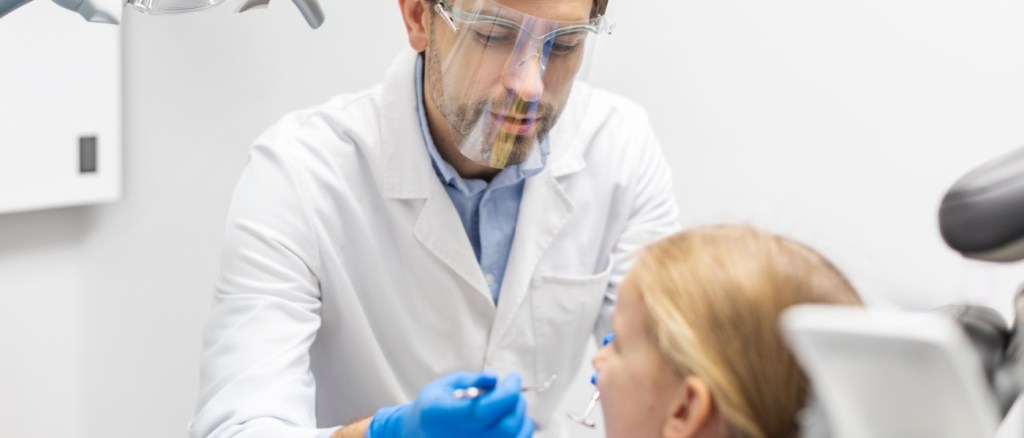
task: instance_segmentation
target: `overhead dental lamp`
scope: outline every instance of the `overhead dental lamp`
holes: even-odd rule
[[[122,7],[131,7],[145,14],[154,15],[177,14],[197,11],[220,5],[225,0],[52,0],[58,5],[66,9],[76,12],[88,21],[101,23],[118,24],[117,11],[118,3]],[[310,27],[316,29],[324,22],[324,14],[318,0],[292,0]],[[8,14],[33,0],[0,0],[0,19]],[[265,7],[269,4],[270,0],[245,0],[235,12],[242,12]]]

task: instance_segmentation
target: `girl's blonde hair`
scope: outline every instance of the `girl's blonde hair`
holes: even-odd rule
[[[781,312],[790,306],[802,303],[827,303],[859,305],[860,300],[850,283],[828,260],[810,248],[794,241],[744,226],[716,226],[696,229],[671,236],[645,249],[638,257],[631,276],[639,291],[649,316],[649,329],[667,363],[682,376],[695,375],[709,385],[715,404],[731,436],[758,438],[796,436],[798,428],[796,417],[806,402],[809,384],[783,340],[778,322]]]

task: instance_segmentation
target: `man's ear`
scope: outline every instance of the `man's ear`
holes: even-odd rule
[[[663,437],[680,438],[698,436],[709,429],[714,429],[717,415],[715,411],[714,402],[709,386],[702,380],[694,376],[689,376],[682,381],[678,388],[677,395],[670,400],[670,408],[668,412],[669,417],[664,424]]]
[[[428,32],[429,18],[428,16],[430,12],[425,0],[398,0],[407,32],[410,45],[415,51],[420,52],[425,51],[429,37]]]

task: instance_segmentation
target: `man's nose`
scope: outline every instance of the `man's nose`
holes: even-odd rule
[[[541,53],[535,52],[524,56],[524,57],[518,60],[514,60],[505,79],[505,84],[506,88],[513,92],[523,100],[529,102],[535,102],[539,101],[544,90],[544,84],[543,79],[545,68]]]

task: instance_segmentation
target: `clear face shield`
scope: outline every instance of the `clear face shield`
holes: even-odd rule
[[[153,15],[174,14],[191,12],[200,10],[215,6],[223,2],[223,0],[125,0],[125,6],[129,5],[143,13]]]
[[[598,35],[611,33],[614,27],[605,17],[591,18],[592,0],[576,0],[548,10],[562,15],[555,19],[533,16],[508,7],[494,0],[441,0],[431,9],[441,20],[441,25],[432,27],[430,39],[433,53],[428,53],[427,67],[432,77],[427,85],[435,105],[450,126],[455,142],[464,156],[484,166],[500,169],[523,162],[547,136],[565,107],[575,81],[585,77]],[[586,99],[582,95],[573,99]]]

